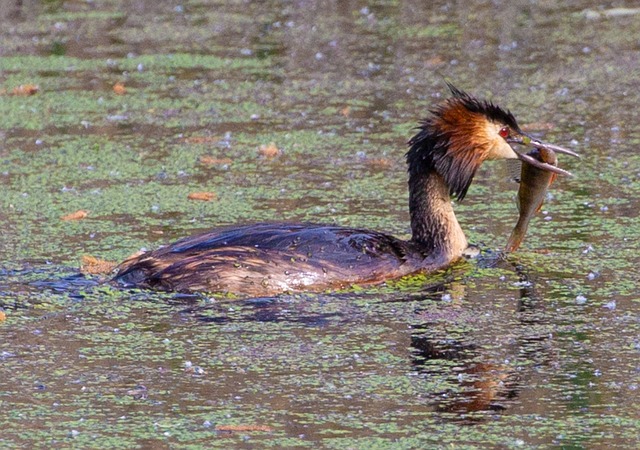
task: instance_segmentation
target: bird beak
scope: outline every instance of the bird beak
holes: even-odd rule
[[[565,148],[555,145],[542,142],[523,133],[514,134],[507,139],[507,142],[529,146],[540,149],[544,149],[550,151],[558,153],[570,155],[574,157],[581,158],[578,154]],[[540,161],[524,153],[515,152],[518,158],[522,161],[532,165],[540,169],[552,172],[560,175],[573,176],[570,172],[553,165]]]

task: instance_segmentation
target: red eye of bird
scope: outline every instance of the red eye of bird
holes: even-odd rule
[[[510,130],[508,127],[504,127],[500,129],[499,134],[502,138],[506,139],[510,134]]]

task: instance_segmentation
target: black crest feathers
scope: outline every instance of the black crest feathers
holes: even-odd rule
[[[479,100],[473,97],[467,93],[457,88],[447,81],[446,83],[454,98],[460,100],[469,111],[485,115],[489,120],[507,125],[514,130],[519,130],[519,127],[515,118],[509,110],[505,110],[489,101]]]

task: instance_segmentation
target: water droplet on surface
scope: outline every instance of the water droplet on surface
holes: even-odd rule
[[[602,306],[610,310],[615,310],[616,308],[616,302],[617,301],[613,300]]]

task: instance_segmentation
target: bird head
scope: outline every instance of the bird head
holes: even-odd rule
[[[431,110],[431,116],[421,124],[419,133],[409,141],[410,149],[407,156],[410,171],[427,170],[434,170],[442,176],[449,187],[451,194],[461,200],[465,195],[477,170],[484,160],[503,159],[519,159],[525,163],[557,174],[570,175],[567,171],[519,152],[512,148],[514,144],[549,150],[578,157],[575,152],[552,144],[545,143],[533,138],[522,131],[512,113],[488,101],[477,99],[447,83],[453,96]]]

